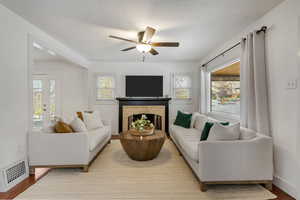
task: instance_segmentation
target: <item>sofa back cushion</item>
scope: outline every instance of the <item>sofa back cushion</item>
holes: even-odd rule
[[[194,128],[200,131],[201,133],[203,130],[205,125],[208,120],[207,116],[199,114],[199,116],[198,114],[195,118],[193,129]]]
[[[83,112],[82,114],[83,116],[83,120],[88,130],[90,130],[103,127],[104,126],[102,121],[100,117],[100,115],[98,111],[95,111],[91,113],[87,112]]]
[[[230,126],[225,126],[219,123],[215,123],[211,129],[207,140],[210,141],[227,140],[231,141],[232,140],[239,140],[240,138],[240,123],[235,124]]]

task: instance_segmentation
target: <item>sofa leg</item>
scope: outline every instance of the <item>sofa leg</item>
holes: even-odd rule
[[[107,144],[110,144],[111,143],[111,139],[110,139]]]
[[[207,190],[207,185],[201,182],[199,183],[201,192],[206,192]]]
[[[264,185],[267,190],[272,191],[273,186],[272,182],[267,182],[269,183],[265,183]]]
[[[88,165],[84,165],[83,168],[83,172],[88,172],[89,168],[89,166]]]
[[[35,175],[35,167],[31,167],[30,165],[29,170],[29,174],[31,175]]]

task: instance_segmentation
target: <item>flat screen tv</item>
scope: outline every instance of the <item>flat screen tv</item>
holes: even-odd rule
[[[126,76],[126,97],[162,97],[163,95],[163,76]]]

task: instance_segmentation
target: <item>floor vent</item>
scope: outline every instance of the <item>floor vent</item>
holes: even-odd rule
[[[5,191],[11,188],[23,180],[28,176],[28,168],[26,164],[25,160],[21,161],[20,161],[2,170],[2,176],[0,179],[1,179],[3,180],[2,189],[1,186],[1,180],[0,181],[0,191]]]
[[[12,167],[6,170],[7,184],[9,184],[18,178],[21,177],[21,176],[26,174],[26,170],[25,161],[21,161],[23,162],[19,163]]]

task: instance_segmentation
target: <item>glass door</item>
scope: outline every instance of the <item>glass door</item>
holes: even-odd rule
[[[33,96],[32,100],[33,106],[32,123],[33,129],[40,129],[54,122],[55,118],[57,114],[57,81],[54,79],[52,79],[45,75],[41,76],[34,76],[33,79]]]

